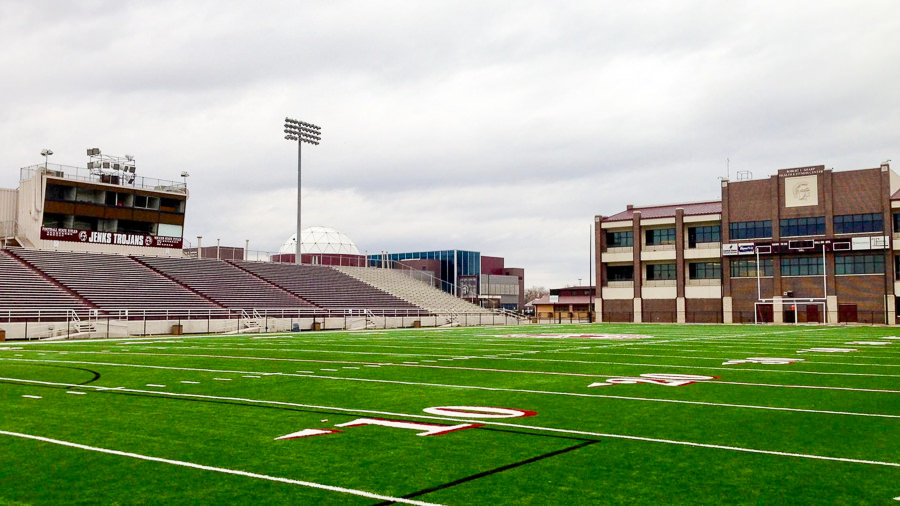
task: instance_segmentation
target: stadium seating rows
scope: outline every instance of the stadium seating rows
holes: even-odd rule
[[[420,308],[384,291],[361,282],[330,267],[303,265],[268,263],[240,262],[234,264],[260,277],[285,288],[296,295],[312,302],[321,307],[333,310],[348,309],[374,309],[419,310]]]
[[[0,251],[0,311],[19,309],[97,309],[103,312],[134,310],[224,311],[228,309],[292,309],[304,312],[341,312],[349,310],[371,311],[383,314],[470,312],[487,311],[417,281],[382,269],[352,268],[180,258],[134,257],[118,255],[30,250],[21,248],[11,248]]]
[[[337,270],[371,285],[380,287],[399,297],[409,301],[414,301],[420,307],[433,312],[484,313],[490,313],[490,311],[470,303],[415,279],[402,272],[391,269],[387,269],[352,267],[334,267]]]
[[[9,251],[102,310],[175,308],[180,309],[212,309],[220,307],[172,280],[143,266],[127,256],[64,252],[50,252],[13,248]]]
[[[41,310],[86,310],[90,308],[85,302],[45,278],[2,250],[0,254],[0,308],[7,310],[26,310],[30,311]]]
[[[232,308],[291,308],[296,307],[315,308],[312,304],[229,263],[212,259],[187,260],[179,258],[151,257],[138,257],[138,261],[187,286],[225,307]]]

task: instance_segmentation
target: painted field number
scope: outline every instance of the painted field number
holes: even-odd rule
[[[605,382],[598,382],[588,385],[588,387],[599,387],[616,385],[621,384],[649,384],[674,387],[689,385],[699,381],[707,381],[719,378],[712,376],[677,374],[649,373],[642,374],[638,377],[617,377],[605,379]]]
[[[384,427],[417,431],[417,436],[438,436],[462,430],[481,427],[481,424],[473,423],[466,423],[451,425],[376,418],[358,418],[349,422],[335,425],[335,427],[349,428],[374,425]],[[495,407],[467,406],[440,406],[423,409],[424,412],[434,415],[458,418],[478,419],[515,418],[537,415],[534,411]],[[317,429],[309,428],[275,438],[275,440],[281,440],[294,439],[339,433],[344,431],[333,429]]]

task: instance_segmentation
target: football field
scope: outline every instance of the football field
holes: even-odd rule
[[[602,325],[598,324],[196,336],[110,340],[0,343],[0,504],[156,503],[431,504],[590,504],[855,503],[900,504],[900,338],[888,327],[652,325]]]

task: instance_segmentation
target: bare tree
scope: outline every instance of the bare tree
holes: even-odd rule
[[[549,290],[544,287],[540,286],[533,286],[526,289],[524,298],[527,303],[544,296],[549,294]]]

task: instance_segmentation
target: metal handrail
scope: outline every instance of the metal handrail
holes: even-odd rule
[[[112,184],[119,186],[177,193],[187,193],[186,183],[181,182],[136,176],[128,182],[123,179],[116,183],[110,183],[114,179],[104,180],[102,175],[94,173],[89,169],[82,167],[67,166],[53,163],[49,164],[41,164],[20,168],[20,183],[30,179],[37,173],[46,173],[52,176],[68,180],[91,182],[97,183]]]

